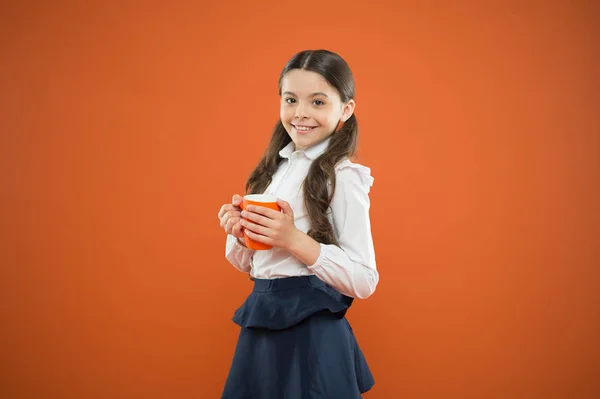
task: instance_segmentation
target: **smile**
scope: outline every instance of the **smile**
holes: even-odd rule
[[[311,130],[315,128],[317,126],[308,126],[292,125],[297,131],[302,132],[306,132]]]

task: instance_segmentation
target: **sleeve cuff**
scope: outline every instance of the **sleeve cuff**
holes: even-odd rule
[[[318,257],[313,265],[307,265],[307,267],[311,270],[313,270],[318,269],[322,267],[322,263],[325,256],[324,253],[325,246],[321,243],[319,243],[320,247],[320,252]]]
[[[242,245],[236,237],[232,235],[229,235],[229,238],[232,243],[233,247],[236,251],[249,252],[254,252],[254,250],[246,247],[247,246]]]

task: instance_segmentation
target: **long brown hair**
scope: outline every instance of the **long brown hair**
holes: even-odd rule
[[[327,215],[336,184],[335,167],[339,162],[354,155],[357,145],[358,129],[357,118],[353,115],[343,124],[341,128],[333,133],[328,147],[323,154],[313,161],[303,184],[304,205],[306,209],[310,224],[308,235],[320,243],[339,245]],[[323,76],[330,85],[337,90],[343,103],[353,99],[355,95],[355,89],[353,75],[348,65],[339,55],[327,50],[307,50],[296,54],[288,62],[281,73],[279,79],[279,95],[281,95],[281,85],[283,77],[292,69],[301,69],[318,73]],[[274,128],[270,142],[263,157],[248,179],[246,185],[246,193],[263,193],[272,181],[272,177],[282,160],[278,152],[292,140],[279,119]],[[328,189],[328,183],[332,184],[330,193]]]

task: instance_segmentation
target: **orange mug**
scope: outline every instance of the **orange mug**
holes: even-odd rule
[[[248,205],[252,205],[261,206],[279,211],[282,210],[276,202],[277,198],[271,195],[261,194],[251,194],[243,197],[241,209],[246,210]],[[250,239],[246,234],[245,229],[243,229],[244,235],[244,240],[246,247],[255,250],[267,250],[272,249],[272,246]]]

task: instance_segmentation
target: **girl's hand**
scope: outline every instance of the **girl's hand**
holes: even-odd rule
[[[223,227],[226,233],[234,236],[239,239],[239,238],[243,238],[242,226],[240,225],[241,217],[241,211],[242,197],[237,194],[233,196],[231,204],[224,204],[221,208],[218,213],[218,218],[219,218],[221,227]]]
[[[246,235],[253,240],[273,246],[288,249],[294,241],[300,231],[296,227],[294,223],[294,214],[288,202],[278,199],[277,203],[281,208],[282,212],[261,206],[249,205],[246,210],[241,212],[243,218],[240,223],[246,230]]]

